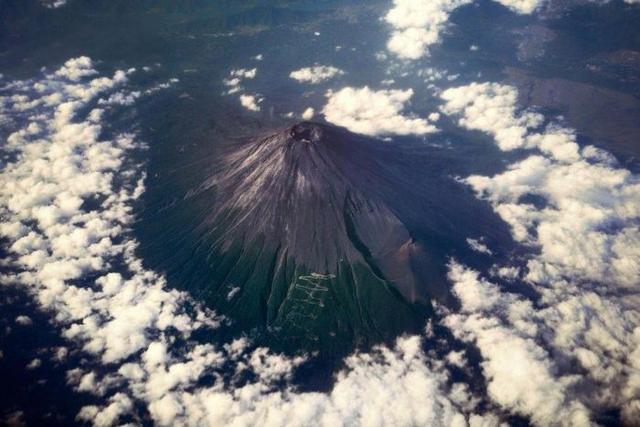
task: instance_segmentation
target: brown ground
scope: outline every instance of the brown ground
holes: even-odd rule
[[[591,139],[593,144],[608,150],[622,159],[640,158],[640,100],[633,96],[620,92],[591,85],[559,78],[542,79],[531,75],[522,69],[506,68],[507,82],[518,87],[520,94],[520,102],[527,106],[538,106],[558,110],[579,133]]]

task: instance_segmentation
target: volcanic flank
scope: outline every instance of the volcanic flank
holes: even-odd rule
[[[389,153],[381,144],[363,140],[339,129],[305,122],[238,150],[227,158],[228,166],[224,172],[212,178],[207,184],[217,189],[218,198],[213,211],[204,225],[216,235],[214,247],[226,253],[235,245],[254,248],[272,263],[269,281],[276,281],[284,272],[289,257],[297,265],[301,273],[342,276],[345,268],[357,266],[367,270],[371,277],[390,282],[409,301],[426,301],[428,288],[419,284],[411,265],[413,259],[420,256],[421,250],[415,245],[403,224],[385,204],[385,199],[394,188],[389,188],[393,177],[388,169]]]
[[[222,157],[215,173],[187,195],[183,204],[197,207],[202,211],[192,232],[197,243],[175,258],[173,272],[180,272],[177,281],[188,282],[188,288],[246,329],[262,329],[278,340],[324,346],[337,342],[367,343],[390,338],[409,329],[422,327],[432,299],[446,300],[443,274],[446,258],[429,244],[452,234],[451,213],[425,198],[424,176],[429,175],[416,155],[395,145],[351,133],[345,129],[317,123],[303,122],[289,128],[236,144]],[[448,178],[430,185],[445,193],[453,181]],[[420,239],[413,233],[420,230]]]

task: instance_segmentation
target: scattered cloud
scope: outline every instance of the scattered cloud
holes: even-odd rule
[[[171,87],[180,81],[176,78],[172,78],[167,81],[163,83],[160,83],[145,90],[144,93],[146,95],[154,94],[155,93]]]
[[[242,86],[242,82],[247,79],[254,79],[257,74],[257,68],[247,69],[241,68],[231,70],[228,77],[223,80],[224,85],[230,88],[222,94],[225,95],[240,93],[239,97],[240,104],[249,111],[257,112],[261,110],[259,104],[265,99],[257,94],[253,94],[241,93],[244,89]],[[262,60],[262,55],[257,55],[259,56],[252,58],[259,61]]]
[[[258,104],[262,102],[265,99],[257,95],[242,94],[239,98],[241,105],[247,109],[247,110],[257,112],[261,110],[260,106]]]
[[[496,275],[514,281],[519,275],[541,295],[535,310],[528,299],[499,291],[498,287],[478,278],[477,274],[454,265],[452,279],[467,285],[454,286],[463,306],[472,307],[464,292],[482,292],[482,302],[490,308],[477,307],[469,310],[484,310],[476,318],[450,317],[449,326],[461,336],[476,342],[487,361],[484,366],[499,370],[497,347],[483,349],[480,341],[486,324],[492,325],[497,314],[503,316],[498,324],[507,333],[543,345],[542,351],[532,347],[525,351],[545,359],[550,372],[555,372],[555,394],[574,417],[585,412],[576,406],[576,402],[593,412],[602,413],[611,409],[621,409],[623,421],[637,420],[640,415],[640,378],[637,373],[640,350],[640,291],[640,178],[619,166],[610,155],[592,146],[580,147],[576,142],[575,132],[552,123],[546,125],[542,115],[517,108],[517,91],[513,87],[489,83],[473,84],[443,91],[443,111],[458,117],[463,127],[484,132],[494,137],[497,145],[504,150],[524,149],[530,154],[493,177],[474,175],[463,179],[511,228],[513,238],[531,250],[522,274],[514,267],[503,266],[495,270]],[[508,407],[516,408],[520,403],[507,401],[496,394],[493,399]],[[529,407],[528,412],[536,419],[539,408]],[[487,372],[487,379],[497,378],[498,372]],[[527,196],[536,196],[540,203],[533,204]],[[530,377],[545,378],[542,372]],[[513,347],[504,352],[514,353]],[[539,424],[547,424],[542,417]]]
[[[590,414],[583,404],[573,398],[569,388],[575,385],[575,379],[571,375],[561,376],[556,375],[558,369],[548,352],[536,342],[537,325],[534,320],[537,316],[531,303],[502,292],[497,286],[479,278],[478,274],[454,262],[450,266],[449,277],[453,285],[453,291],[461,303],[461,312],[446,316],[444,322],[460,340],[474,343],[479,349],[483,359],[481,366],[487,382],[487,393],[493,401],[507,409],[531,418],[535,425],[590,425]]]
[[[291,72],[289,77],[300,82],[304,82],[312,84],[317,84],[330,79],[336,76],[345,75],[344,71],[332,66],[315,65],[317,66],[302,68]]]
[[[100,102],[101,105],[113,105],[115,104],[129,106],[134,104],[136,100],[141,94],[139,91],[132,91],[127,93],[121,92],[117,92],[111,95],[106,99],[101,99]]]
[[[346,87],[336,92],[327,92],[328,101],[322,111],[327,121],[334,124],[345,127],[354,132],[372,136],[379,135],[421,135],[436,132],[437,128],[426,119],[401,114],[413,94],[413,89],[403,90],[382,90],[376,91],[366,87],[360,88]]]
[[[256,77],[257,73],[257,68],[249,69],[244,69],[240,68],[242,69],[234,69],[230,71],[230,77],[232,77],[244,79],[253,79]]]
[[[257,68],[247,69],[242,68],[240,69],[233,69],[229,72],[229,76],[223,80],[224,85],[230,88],[223,94],[229,95],[239,92],[243,89],[241,85],[242,81],[248,79],[254,79],[257,74]]]

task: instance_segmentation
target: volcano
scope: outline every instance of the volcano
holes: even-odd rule
[[[407,301],[427,301],[430,288],[422,283],[412,265],[425,255],[422,247],[416,244],[402,222],[385,202],[398,188],[398,177],[390,164],[392,152],[378,142],[363,139],[340,129],[307,122],[303,122],[283,131],[240,148],[226,159],[227,168],[206,183],[206,187],[215,187],[218,195],[214,209],[203,225],[216,237],[213,247],[220,252],[227,252],[236,245],[254,248],[261,254],[266,254],[272,265],[268,280],[275,281],[286,268],[287,259],[292,258],[305,272],[327,277],[340,276],[345,268],[357,266],[367,271],[370,277],[392,285]]]
[[[460,213],[453,203],[444,203],[454,193],[455,181],[435,169],[425,152],[352,133],[345,129],[321,123],[303,122],[232,144],[217,158],[213,173],[189,191],[180,205],[188,211],[168,222],[190,225],[174,232],[170,250],[174,261],[167,274],[180,275],[175,280],[246,329],[259,329],[282,342],[294,341],[296,345],[331,346],[333,342],[364,343],[390,339],[405,331],[424,326],[425,317],[431,313],[431,300],[447,302],[448,292],[444,275],[447,251],[443,249],[460,228],[454,219]],[[161,241],[166,245],[168,230],[160,230]]]

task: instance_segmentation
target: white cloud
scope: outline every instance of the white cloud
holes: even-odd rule
[[[465,4],[471,3],[472,0],[394,0],[394,7],[386,14],[385,19],[394,29],[387,44],[388,50],[404,59],[417,59],[428,54],[428,47],[439,42],[441,33],[445,27],[451,11]]]
[[[315,84],[328,80],[336,76],[343,75],[344,71],[332,66],[315,65],[317,66],[302,68],[291,72],[289,77],[300,82],[305,82]]]
[[[471,249],[477,252],[484,253],[489,255],[493,254],[491,250],[482,242],[482,239],[476,239],[468,238],[466,239],[467,243]]]
[[[590,409],[601,412],[610,408],[620,408],[625,420],[637,419],[639,415],[640,377],[634,373],[640,364],[636,356],[640,353],[640,294],[637,290],[640,280],[640,178],[617,166],[611,157],[595,147],[578,147],[574,131],[553,124],[542,127],[543,117],[529,111],[519,111],[516,104],[517,92],[513,87],[485,83],[468,85],[444,91],[443,112],[460,116],[459,124],[467,128],[482,131],[494,136],[497,145],[504,150],[521,149],[534,151],[528,157],[508,166],[507,170],[492,177],[472,175],[463,180],[475,190],[478,196],[488,201],[499,216],[510,225],[514,239],[532,248],[522,277],[541,295],[538,310],[526,310],[510,319],[510,332],[521,334],[527,331],[552,354],[556,371],[566,371],[564,376],[572,376],[579,386],[573,387],[570,393]],[[520,273],[504,266],[497,270],[513,281]],[[525,195],[536,195],[543,205],[534,205],[526,200]],[[572,370],[570,360],[582,370]],[[499,300],[507,297],[495,296]]]
[[[259,424],[271,426],[296,425],[408,425],[464,426],[471,416],[465,416],[456,404],[448,398],[447,375],[440,365],[432,366],[427,356],[421,349],[421,340],[417,337],[398,340],[394,349],[380,348],[370,353],[351,356],[346,361],[347,369],[338,375],[336,383],[330,393],[297,393],[287,390],[266,395],[255,385],[246,386],[236,390],[233,396],[211,388],[171,395],[170,404],[161,406],[163,425],[182,423],[186,414],[192,414],[191,423],[199,425],[252,425]],[[474,419],[486,421],[488,425],[497,425],[497,419],[476,415]],[[469,398],[462,393],[461,399]]]
[[[32,320],[29,316],[23,315],[21,315],[16,317],[15,322],[19,325],[24,326],[28,326],[32,325],[33,321]]]
[[[447,89],[440,95],[446,102],[442,109],[444,113],[451,115],[460,115],[459,124],[466,128],[483,131],[493,135],[501,149],[505,150],[519,148],[527,146],[526,136],[528,129],[539,126],[544,118],[539,114],[533,113],[517,114],[517,91],[511,87],[497,84],[485,83],[479,84],[473,83],[469,85]]]
[[[239,98],[241,105],[247,109],[247,110],[256,112],[262,110],[258,104],[264,100],[261,97],[254,95],[241,94]]]
[[[413,94],[413,90],[384,90],[374,91],[367,87],[359,88],[346,87],[338,91],[327,93],[328,101],[322,111],[327,121],[346,128],[354,132],[369,135],[421,135],[436,132],[437,128],[425,119],[401,114]]]
[[[77,81],[84,77],[85,77],[97,74],[97,71],[93,69],[93,65],[89,57],[83,56],[82,57],[74,58],[67,61],[63,67],[56,71],[56,76],[67,78],[72,81]]]
[[[452,11],[462,6],[472,3],[475,0],[394,0],[394,5],[385,16],[385,21],[392,26],[393,30],[387,44],[387,49],[403,59],[415,60],[429,54],[429,47],[440,42],[442,33],[445,29]],[[526,14],[534,12],[544,0],[494,0],[517,13]]]
[[[133,105],[138,97],[140,96],[140,91],[133,91],[125,93],[121,92],[117,92],[111,95],[105,100],[100,100],[100,105],[111,105],[115,104],[124,105]]]
[[[453,262],[448,276],[454,285],[453,292],[461,300],[461,313],[448,315],[443,322],[461,339],[476,344],[483,358],[481,365],[487,381],[487,391],[492,400],[505,408],[530,417],[536,425],[560,425],[583,426],[591,425],[589,412],[582,403],[572,398],[570,388],[575,379],[570,376],[556,376],[557,367],[547,351],[536,343],[535,311],[530,302],[517,299],[501,292],[498,287],[479,278],[476,272],[467,269]]]
[[[230,88],[223,94],[229,95],[236,93],[243,89],[241,83],[246,79],[254,79],[257,74],[257,68],[249,69],[239,68],[241,69],[233,69],[229,72],[229,76],[223,80],[224,85]]]
[[[65,6],[68,2],[68,0],[42,0],[42,4],[46,7],[52,9],[56,9]]]
[[[230,76],[233,77],[244,79],[254,79],[257,73],[257,68],[252,68],[254,69],[234,69],[230,71]]]
[[[26,367],[27,370],[34,370],[40,367],[42,363],[41,359],[37,358],[33,358]]]
[[[442,95],[446,102],[443,111],[461,116],[459,123],[467,128],[484,131],[494,136],[499,147],[505,150],[524,148],[536,149],[540,152],[510,166],[507,171],[493,177],[471,176],[465,180],[479,194],[492,202],[496,210],[511,227],[517,240],[541,247],[544,264],[532,263],[529,275],[539,280],[545,277],[549,280],[566,275],[594,281],[606,281],[613,279],[628,286],[636,284],[640,275],[640,236],[636,222],[640,216],[640,182],[636,176],[623,169],[612,167],[608,161],[597,161],[604,156],[591,146],[580,151],[573,131],[550,125],[539,131],[531,131],[544,121],[541,115],[526,111],[518,112],[516,107],[517,91],[512,87],[493,84],[473,84],[445,91]],[[549,204],[540,210],[519,201],[524,194],[541,195]],[[614,229],[607,224],[618,224]]]
[[[122,393],[118,393],[109,398],[108,402],[104,407],[100,407],[93,405],[84,407],[76,418],[79,421],[83,421],[91,424],[96,427],[105,427],[115,425],[122,415],[129,413],[133,408],[133,403],[129,397]]]
[[[302,116],[303,120],[310,120],[314,117],[315,113],[314,109],[311,107],[309,107],[303,112]]]
[[[539,128],[545,120],[541,114],[529,111],[518,112],[517,103],[518,92],[514,87],[493,83],[473,83],[469,85],[447,89],[440,95],[446,102],[441,110],[447,114],[460,116],[459,124],[469,129],[482,131],[494,136],[499,147],[503,150],[509,150],[521,148],[536,148],[558,161],[571,162],[580,158],[579,148],[573,131],[550,125],[542,132],[531,132],[531,130]]]
[[[546,0],[493,0],[517,13],[522,14],[530,14],[537,10]]]

